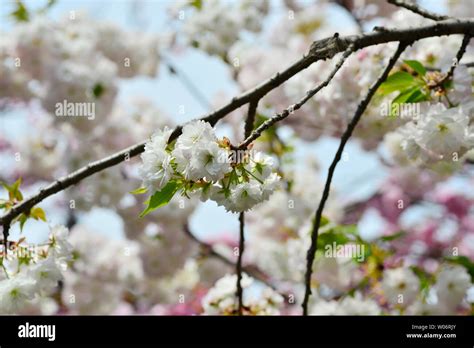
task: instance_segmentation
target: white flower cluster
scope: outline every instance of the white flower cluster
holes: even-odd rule
[[[156,76],[158,62],[158,36],[140,35],[140,40],[136,40],[137,34],[123,31],[116,26],[86,19],[80,12],[58,21],[52,21],[45,16],[37,15],[29,21],[16,25],[9,38],[0,44],[0,71],[2,75],[1,87],[3,84],[3,75],[7,78],[5,88],[1,89],[0,98],[18,98],[25,102],[36,96],[46,111],[53,114],[57,113],[57,104],[66,101],[70,103],[89,103],[94,105],[94,118],[101,119],[107,117],[113,106],[118,89],[117,85],[119,77],[128,78],[139,75]],[[81,130],[90,130],[97,122],[90,122],[87,117],[66,118]],[[54,120],[65,120],[65,118],[59,117]]]
[[[472,111],[474,108],[473,102],[452,108],[446,108],[445,104],[439,103],[429,105],[427,111],[415,120],[409,122],[399,128],[393,133],[389,133],[385,138],[386,145],[395,159],[402,159],[406,158],[412,161],[420,163],[425,163],[436,162],[442,160],[447,162],[452,161],[457,162],[466,152],[474,147],[474,127],[471,123],[473,118]]]
[[[324,88],[298,111],[298,117],[290,118],[286,121],[296,132],[303,139],[312,141],[317,139],[322,135],[329,135],[340,137],[342,130],[347,126],[359,103],[370,86],[386,65],[387,58],[385,52],[387,47],[379,45],[365,48],[349,57],[328,86]],[[379,101],[375,100],[366,110],[354,134],[363,144],[367,148],[376,146],[382,134],[398,125],[396,122],[381,122]],[[288,99],[293,100],[300,98],[309,90],[321,83],[328,71],[332,69],[337,61],[337,57],[333,61],[321,62],[313,65],[290,80],[285,85],[283,89]],[[388,44],[391,50],[392,44]]]
[[[391,306],[398,307],[406,309],[406,313],[413,314],[455,314],[463,302],[468,290],[472,285],[470,276],[465,267],[458,265],[443,265],[436,278],[436,281],[429,290],[427,299],[423,299],[420,295],[420,280],[410,268],[403,267],[385,270],[381,285],[385,298]]]
[[[465,297],[468,290],[472,285],[470,276],[465,267],[457,265],[444,266],[437,277],[437,280],[434,287],[435,289],[439,305],[448,313],[454,313],[457,308],[462,302]]]
[[[462,18],[470,17],[474,17],[474,9],[470,0],[451,0],[447,2],[449,14],[454,17],[464,17]]]
[[[2,39],[0,42],[0,99],[12,99],[15,101],[22,101],[29,100],[33,95],[28,87],[29,77],[23,70],[16,67],[17,63],[14,58],[13,41],[5,32],[0,32]]]
[[[0,267],[4,270],[0,270],[0,313],[17,313],[30,304],[31,301],[36,300],[41,296],[45,296],[50,295],[57,285],[59,280],[63,278],[62,272],[66,270],[67,264],[71,259],[72,246],[67,242],[68,230],[63,226],[57,226],[51,228],[49,240],[45,245],[26,245],[22,242],[17,244],[15,250],[9,250],[0,260]]]
[[[341,136],[341,129],[345,128],[365,92],[377,77],[387,63],[386,46],[378,45],[365,48],[348,58],[346,62],[330,83],[298,111],[298,117],[285,119],[285,123],[289,124],[299,136],[306,140],[316,140],[322,135]],[[309,43],[304,41],[302,33],[314,31],[313,40],[325,29],[324,24],[320,29],[321,21],[316,16],[312,16],[311,8],[305,7],[304,13],[298,13],[290,25],[280,26],[269,47],[259,47],[246,42],[239,41],[231,47],[228,56],[232,62],[239,61],[238,66],[234,66],[239,84],[246,88],[251,88],[260,80],[268,77],[280,69],[279,64],[287,65],[306,50]],[[452,64],[453,54],[448,52],[457,52],[462,40],[462,35],[454,35],[446,37],[431,38],[417,42],[405,52],[404,59],[420,61],[423,65],[447,71]],[[406,122],[400,119],[381,119],[381,108],[389,104],[390,100],[386,98],[375,98],[369,106],[354,133],[354,137],[358,138],[366,149],[376,149],[385,134],[393,131]],[[330,62],[319,62],[293,77],[280,91],[274,91],[265,97],[265,103],[277,110],[290,104],[292,100],[298,99],[320,82],[326,71],[335,64],[336,59]],[[472,100],[471,73],[461,64],[455,70],[452,87],[447,91],[450,105],[461,106]],[[427,24],[429,21],[406,10],[395,11],[392,18],[386,19],[388,27],[401,27]],[[363,1],[353,6],[367,8],[376,7],[373,1]],[[472,49],[469,45],[462,61],[467,62],[472,60]],[[392,12],[396,7],[388,4]],[[321,10],[319,3],[316,9]],[[310,21],[304,21],[307,16]],[[396,48],[389,43],[390,48]]]
[[[324,284],[324,286],[339,294],[346,292],[357,284],[362,280],[363,275],[359,268],[357,263],[350,257],[322,257],[317,257],[314,267],[314,274],[313,278],[320,284]]]
[[[47,180],[52,180],[55,176],[55,172],[65,161],[66,156],[71,155],[68,151],[68,140],[66,135],[56,128],[53,119],[44,113],[34,118],[36,132],[23,137],[16,137],[12,139],[12,146],[16,152],[21,153],[21,161],[18,161],[18,168],[20,175],[24,177],[28,175],[35,178]]]
[[[62,301],[72,312],[82,314],[109,314],[117,308],[127,290],[135,289],[143,280],[144,274],[142,262],[140,256],[140,245],[136,242],[128,240],[116,240],[101,236],[82,225],[75,225],[72,231],[70,241],[74,250],[75,258],[72,269],[64,274],[64,287],[62,293]]]
[[[202,300],[203,309],[205,314],[214,315],[235,315],[238,310],[238,300],[236,296],[236,287],[237,275],[231,275],[227,274],[223,278],[219,279]],[[243,273],[242,284],[244,299],[243,297],[244,315],[279,315],[279,308],[283,302],[283,297],[272,289],[266,286],[262,289],[251,289],[254,279]]]
[[[389,269],[384,271],[384,275],[382,283],[382,287],[385,297],[390,304],[405,307],[414,302],[419,292],[420,284],[419,279],[412,270],[408,268],[401,267],[394,269]]]
[[[159,191],[172,180],[179,182],[187,192],[201,191],[201,197],[203,201],[210,199],[223,206],[229,211],[238,212],[249,210],[255,205],[266,200],[278,186],[280,178],[274,171],[275,165],[273,158],[260,152],[247,150],[238,151],[232,150],[227,139],[219,140],[210,124],[203,121],[194,121],[184,126],[181,134],[176,141],[174,147],[167,144],[172,131],[166,128],[154,134],[151,139],[145,146],[145,151],[141,156],[143,163],[140,169],[140,174],[147,189],[152,192]]]
[[[64,122],[60,130],[51,126],[51,119],[45,115],[46,119],[41,119],[49,126],[40,137],[28,137],[27,146],[21,146],[22,160],[21,165],[26,167],[24,171],[28,173],[45,172],[41,165],[49,164],[49,168],[56,168],[61,165],[66,166],[69,171],[86,165],[91,162],[104,157],[118,149],[130,146],[149,136],[149,130],[162,128],[166,125],[170,126],[173,124],[163,111],[156,107],[147,99],[141,98],[133,99],[126,103],[116,103],[113,112],[102,122],[90,132],[86,133],[72,129]],[[88,211],[96,206],[114,209],[121,214],[126,212],[121,208],[140,205],[129,192],[133,189],[139,179],[137,171],[139,163],[129,162],[126,166],[117,167],[97,173],[96,177],[84,180],[65,192],[69,200],[73,200],[77,209]],[[95,147],[84,147],[84,143],[94,143]],[[180,215],[184,209],[179,209],[174,215]],[[49,169],[49,175],[54,177],[54,173]],[[130,121],[136,126],[130,128]],[[38,156],[43,156],[40,162]],[[136,220],[129,216],[132,221]],[[142,231],[134,228],[138,232]],[[168,221],[173,218],[169,217]]]
[[[239,40],[241,31],[259,32],[262,28],[263,16],[268,12],[268,1],[264,0],[256,2],[251,0],[245,0],[234,2],[215,0],[202,1],[202,8],[194,10],[191,14],[184,12],[182,4],[177,6],[179,19],[185,21],[183,29],[183,33],[187,42],[212,55],[217,55],[225,58],[230,47]]]
[[[321,299],[316,300],[309,311],[311,315],[381,315],[381,309],[377,302],[368,298],[363,298],[361,293],[357,292],[354,297],[348,296],[339,301],[333,300],[328,301]]]
[[[200,276],[198,268],[199,266],[197,262],[191,258],[187,258],[185,264],[180,267],[176,267],[171,275],[165,276],[151,277],[147,277],[142,285],[143,285],[143,293],[140,297],[141,302],[151,305],[161,303],[175,304],[177,295],[187,297],[192,297],[197,286],[201,286]]]

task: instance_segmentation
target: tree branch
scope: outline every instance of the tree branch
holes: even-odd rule
[[[387,0],[388,2],[389,3],[409,10],[424,17],[432,20],[439,21],[448,19],[451,17],[444,15],[439,15],[429,11],[420,7],[414,3],[410,3],[403,0]]]
[[[317,248],[317,239],[323,211],[325,204],[329,196],[331,183],[337,165],[340,160],[346,144],[352,134],[362,115],[366,109],[376,91],[386,78],[401,54],[404,51],[408,44],[407,42],[400,42],[396,52],[394,53],[386,67],[382,73],[369,89],[366,95],[359,104],[341,139],[338,149],[332,162],[328,170],[328,174],[320,202],[315,214],[315,220],[311,236],[311,244],[307,254],[307,264],[305,278],[305,293],[302,305],[303,309],[303,315],[308,315],[308,303],[311,292],[311,283],[312,269]]]
[[[443,78],[443,82],[447,80],[452,78],[455,70],[456,68],[459,64],[462,58],[466,51],[468,45],[471,39],[471,35],[467,34],[466,34],[463,39],[462,43],[450,68],[446,76]]]
[[[236,295],[238,299],[238,315],[241,316],[243,315],[243,310],[244,306],[243,301],[243,289],[241,284],[242,280],[242,265],[243,255],[245,247],[245,236],[244,232],[245,222],[245,215],[243,211],[239,215],[239,250],[237,264],[236,263],[237,282],[236,286],[237,288]],[[244,138],[249,136],[252,132],[259,100],[260,99],[254,99],[249,102],[248,112],[244,127]]]
[[[200,118],[213,125],[228,114],[256,98],[260,98],[315,62],[324,59],[332,58],[336,54],[344,51],[352,44],[355,50],[370,46],[394,41],[419,40],[424,38],[456,34],[474,34],[474,20],[470,19],[439,21],[435,24],[415,28],[399,29],[387,29],[360,35],[341,37],[334,37],[314,42],[306,55],[285,70],[275,75],[254,88],[234,98],[227,104],[221,108]],[[4,226],[10,224],[13,219],[20,214],[27,211],[46,198],[71,186],[96,173],[120,163],[143,152],[145,140],[108,157],[91,163],[59,179],[42,189],[36,194],[24,200],[15,206],[0,218],[0,224]],[[182,126],[177,126],[171,135],[170,142],[175,139],[181,134]]]
[[[245,122],[244,131],[244,138],[247,138],[252,132],[254,126],[256,114],[257,109],[259,100],[254,100],[256,101],[251,101],[249,104],[247,117]]]
[[[453,62],[450,67],[449,71],[431,88],[439,88],[444,89],[443,85],[444,83],[452,78],[455,70],[463,56],[465,52],[471,38],[471,34],[466,34],[463,38],[463,40],[455,58],[453,58]],[[434,70],[437,71],[441,71],[439,70]]]
[[[244,233],[245,219],[244,211],[239,214],[239,251],[238,258],[236,266],[237,278],[237,290],[236,294],[238,299],[238,315],[241,316],[243,315],[243,307],[244,309],[243,300],[243,291],[241,283],[242,279],[242,259],[244,251],[245,245],[245,237]]]
[[[3,240],[4,250],[4,254],[7,255],[8,251],[8,240],[10,225],[10,223],[7,223],[3,225]]]
[[[276,123],[284,119],[294,112],[299,109],[309,100],[322,89],[328,85],[333,78],[337,72],[342,66],[345,61],[350,55],[354,50],[354,46],[350,45],[346,50],[343,55],[340,59],[327,78],[316,87],[306,93],[306,95],[297,103],[292,105],[278,114],[267,120],[263,123],[253,132],[245,137],[247,138],[237,147],[240,149],[246,148],[247,146],[259,137],[260,137],[263,132],[272,126]]]

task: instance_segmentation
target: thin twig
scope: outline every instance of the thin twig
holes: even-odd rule
[[[463,37],[463,39],[462,43],[457,53],[449,70],[446,75],[439,84],[441,85],[446,81],[452,78],[455,70],[462,58],[466,51],[466,50],[471,38],[471,35],[467,34]]]
[[[249,103],[249,104],[247,116],[245,123],[244,130],[244,138],[247,138],[252,132],[254,126],[256,114],[257,109],[259,100],[255,100],[250,102]]]
[[[457,64],[463,66],[467,68],[470,68],[474,67],[474,62],[470,62],[466,63],[463,63]],[[440,72],[442,70],[441,68],[433,67],[425,67],[427,71],[436,71]]]
[[[4,254],[7,255],[8,251],[8,240],[10,227],[10,223],[7,223],[3,225],[3,240],[4,250],[5,250]]]
[[[237,281],[236,287],[237,289],[236,294],[238,301],[238,315],[242,317],[244,307],[243,300],[242,275],[242,265],[243,255],[245,247],[245,236],[244,232],[245,228],[245,216],[243,211],[239,215],[239,244],[238,257],[236,265]],[[259,99],[255,99],[249,102],[247,117],[245,121],[244,130],[244,138],[249,136],[252,132],[255,120],[256,113],[259,101]]]
[[[73,209],[70,209],[67,215],[66,226],[68,229],[72,229],[77,223],[77,219],[76,214],[75,214]]]
[[[309,100],[322,89],[328,85],[338,71],[342,66],[347,58],[351,55],[354,50],[354,46],[350,45],[343,54],[338,62],[330,73],[327,78],[316,87],[308,91],[304,97],[298,102],[292,105],[286,109],[267,120],[263,123],[253,132],[249,135],[247,135],[245,140],[237,147],[240,149],[245,148],[251,143],[259,137],[260,137],[263,132],[268,129],[276,123],[284,119],[299,109]]]
[[[328,174],[320,202],[315,214],[315,219],[311,236],[311,244],[307,254],[307,264],[305,278],[305,293],[302,305],[303,309],[303,315],[308,315],[308,303],[311,292],[311,283],[312,269],[317,248],[318,234],[324,207],[329,196],[331,183],[337,165],[340,160],[346,144],[353,132],[360,119],[370,102],[377,89],[387,77],[390,71],[393,67],[401,54],[408,45],[406,42],[400,42],[398,47],[386,67],[382,73],[369,89],[366,95],[361,101],[356,109],[355,113],[342,136],[338,149],[332,162],[328,170]]]
[[[336,54],[344,51],[352,44],[357,49],[394,41],[417,40],[425,38],[456,34],[467,34],[474,35],[474,19],[469,19],[440,21],[435,24],[415,28],[399,29],[388,29],[359,35],[325,39],[314,42],[307,54],[285,70],[275,75],[254,88],[233,99],[223,107],[200,118],[213,125],[228,114],[256,98],[260,98],[312,64],[320,60],[332,58]],[[28,210],[46,198],[71,186],[96,173],[120,163],[143,152],[145,141],[143,141],[103,159],[91,163],[59,179],[42,189],[36,194],[17,204],[0,218],[0,224],[4,226],[10,223],[15,217]],[[181,134],[182,126],[177,126],[170,137],[170,141],[174,140]]]
[[[237,290],[236,294],[238,299],[238,315],[241,316],[243,315],[243,307],[244,309],[243,300],[243,289],[241,284],[242,278],[242,259],[244,251],[245,245],[245,237],[244,233],[245,219],[244,211],[239,214],[239,251],[238,258],[236,266],[237,278]]]
[[[439,15],[435,13],[429,11],[420,7],[414,3],[409,2],[402,0],[387,0],[388,2],[389,3],[409,10],[424,17],[432,20],[439,21],[448,19],[451,17],[444,15]]]

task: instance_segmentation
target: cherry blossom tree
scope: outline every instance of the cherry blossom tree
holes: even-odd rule
[[[9,4],[10,25],[0,40],[0,105],[3,119],[15,115],[15,127],[3,121],[0,145],[2,164],[0,306],[0,314],[198,314],[221,315],[470,315],[474,307],[474,216],[473,175],[474,153],[474,44],[474,8],[469,0],[441,1],[443,14],[420,7],[415,1],[393,0],[335,1],[187,0],[166,3],[166,32],[136,32],[106,21],[99,21],[74,7],[60,17],[52,16],[56,1],[34,6],[18,1]],[[163,110],[166,100],[144,98],[125,101],[119,96],[124,85],[144,77],[155,80],[164,68],[210,112],[182,123]],[[332,181],[341,161],[357,167],[346,152],[349,145],[358,143],[365,153],[374,155],[387,175],[365,197],[350,201]],[[223,92],[208,100],[201,91],[200,82],[191,80],[174,61],[192,51],[224,67],[229,81],[239,92],[230,97]],[[204,202],[211,202],[239,222],[238,239],[221,225],[222,234],[211,238],[192,230],[190,220]],[[119,216],[125,236],[118,238],[101,235],[85,224],[82,217],[98,206]],[[326,138],[338,143],[324,174],[316,144]],[[49,229],[42,241],[32,237],[40,225]],[[298,154],[303,146],[312,150],[313,158],[303,158]],[[14,131],[14,127],[30,128],[28,137]],[[370,183],[366,176],[353,184]],[[331,14],[344,18],[342,26]],[[371,225],[378,233],[367,235]],[[207,216],[209,226],[215,223],[212,216]]]

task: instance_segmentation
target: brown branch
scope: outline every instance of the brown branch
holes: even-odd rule
[[[446,74],[439,79],[439,81],[429,88],[433,89],[437,89],[439,88],[443,90],[446,88],[442,85],[444,85],[446,81],[450,80],[453,76],[455,70],[463,56],[466,50],[471,38],[471,34],[466,34],[463,38],[463,40],[455,58],[453,58],[453,62],[450,67],[450,68]],[[438,69],[434,71],[440,71],[440,69]]]
[[[259,100],[254,100],[256,101],[251,101],[249,104],[247,116],[245,123],[244,130],[244,136],[245,138],[249,136],[252,132],[254,126],[255,120],[258,104]]]
[[[3,225],[3,239],[4,251],[4,255],[7,255],[8,249],[8,239],[10,227],[10,223],[7,223]]]
[[[244,211],[239,214],[239,251],[238,258],[236,266],[237,278],[237,290],[236,294],[238,299],[238,315],[241,316],[243,315],[243,307],[244,309],[243,300],[243,289],[241,284],[242,278],[242,259],[244,251],[245,245],[245,237],[244,233],[245,219]]]
[[[474,20],[470,19],[440,21],[435,24],[416,28],[398,29],[388,29],[355,36],[334,37],[314,42],[306,55],[285,70],[275,75],[254,88],[234,98],[227,104],[221,108],[200,118],[214,126],[221,119],[233,111],[255,99],[260,98],[315,62],[324,59],[332,58],[336,54],[344,51],[352,44],[355,50],[370,46],[394,41],[419,40],[424,38],[456,34],[467,34],[474,35]],[[141,142],[103,159],[91,163],[41,189],[38,193],[24,200],[15,206],[0,218],[0,224],[4,226],[11,223],[14,218],[48,197],[67,188],[96,173],[120,163],[143,152],[145,142]],[[181,134],[182,126],[177,126],[171,136],[170,141],[176,139]]]
[[[457,65],[465,66],[466,68],[470,68],[474,67],[474,62],[470,62],[466,63],[461,63]],[[442,70],[441,68],[433,67],[425,67],[427,71],[436,71],[440,72]]]
[[[350,45],[346,50],[336,65],[325,80],[318,85],[318,86],[307,92],[305,96],[297,103],[292,105],[286,109],[267,120],[263,123],[253,132],[249,135],[246,135],[246,139],[237,147],[240,149],[245,148],[251,143],[259,137],[260,137],[263,132],[272,126],[276,123],[284,119],[299,109],[309,100],[322,89],[328,85],[338,71],[342,66],[345,61],[350,55],[354,50],[354,46]]]
[[[462,43],[450,68],[448,72],[444,78],[443,77],[442,83],[452,78],[455,70],[456,68],[459,64],[462,58],[466,51],[468,45],[471,39],[471,35],[467,34],[466,34],[463,39]]]
[[[424,17],[432,20],[439,21],[448,19],[451,17],[444,15],[439,15],[429,11],[420,7],[414,3],[412,3],[402,0],[387,0],[388,2],[389,3],[409,10]]]
[[[245,236],[244,232],[245,222],[245,216],[243,211],[239,215],[239,244],[238,257],[236,265],[237,281],[236,287],[237,289],[236,294],[238,301],[238,315],[241,316],[243,315],[243,310],[244,306],[243,301],[243,289],[241,284],[242,280],[242,265],[243,255],[245,247]],[[248,137],[252,132],[259,100],[260,99],[255,99],[249,102],[248,112],[244,127],[244,137]]]
[[[307,262],[305,278],[305,293],[302,305],[303,309],[303,315],[308,315],[308,303],[311,292],[311,283],[312,269],[317,248],[318,233],[325,204],[329,196],[331,183],[337,165],[340,160],[346,144],[376,91],[386,78],[401,54],[408,45],[406,42],[400,42],[398,47],[386,67],[382,73],[369,89],[366,95],[359,104],[351,120],[342,136],[338,149],[332,162],[328,170],[328,174],[320,202],[315,214],[315,220],[311,236],[311,244],[307,254]]]

